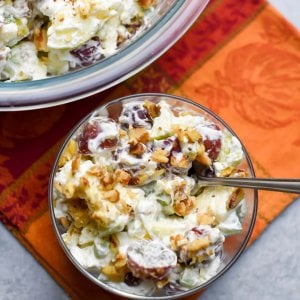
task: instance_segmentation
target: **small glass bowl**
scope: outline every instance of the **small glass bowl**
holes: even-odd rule
[[[156,8],[149,15],[147,19],[147,26],[131,41],[115,54],[100,61],[90,66],[60,76],[52,77],[40,80],[20,82],[0,82],[0,111],[7,111],[24,110],[47,107],[69,102],[84,98],[109,88],[123,81],[143,69],[155,60],[171,47],[186,31],[203,11],[209,0],[188,1],[182,0],[159,0]]]
[[[239,140],[237,136],[233,131],[223,120],[208,109],[199,104],[187,99],[172,95],[148,93],[146,94],[138,94],[128,96],[114,100],[99,107],[82,119],[74,128],[67,137],[58,154],[52,170],[49,187],[49,204],[52,222],[56,234],[59,242],[65,253],[78,270],[98,286],[112,293],[125,297],[133,299],[172,299],[184,297],[193,294],[202,290],[211,284],[224,274],[235,262],[239,258],[246,246],[252,233],[256,218],[258,201],[258,195],[256,190],[252,189],[245,189],[245,196],[247,211],[243,223],[243,229],[241,233],[226,237],[221,258],[221,264],[216,274],[209,280],[195,288],[185,291],[170,295],[160,295],[144,296],[128,293],[110,286],[99,280],[95,274],[83,268],[71,253],[63,240],[61,236],[65,231],[60,222],[55,216],[53,200],[54,182],[54,177],[58,169],[58,163],[59,159],[70,140],[74,135],[89,119],[93,115],[101,116],[102,115],[116,120],[120,114],[123,104],[130,102],[143,101],[148,100],[156,103],[163,100],[169,104],[173,108],[180,108],[180,111],[192,111],[202,116],[216,124],[221,130],[226,129]],[[242,144],[244,155],[244,159],[240,166],[247,172],[249,177],[255,177],[253,166],[245,148]]]

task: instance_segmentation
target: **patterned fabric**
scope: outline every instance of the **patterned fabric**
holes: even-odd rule
[[[118,97],[139,92],[165,92],[190,98],[212,109],[228,123],[239,136],[248,150],[254,163],[257,176],[264,177],[300,177],[299,161],[298,154],[300,150],[300,42],[299,33],[293,28],[268,4],[261,0],[214,0],[184,37],[163,56],[145,70],[127,81],[98,95],[69,104],[35,111],[0,113],[0,219],[74,299],[117,299],[87,280],[72,265],[64,254],[58,243],[51,225],[47,201],[47,190],[50,171],[59,148],[68,131],[87,113],[100,104]],[[259,206],[257,222],[250,242],[252,242],[281,211],[295,199],[295,195],[267,192],[259,192]],[[189,297],[196,300],[198,295]]]

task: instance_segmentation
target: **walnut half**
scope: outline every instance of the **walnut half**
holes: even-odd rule
[[[140,142],[144,144],[145,144],[150,140],[150,136],[148,131],[144,128],[139,127],[137,128],[133,128],[129,130],[129,140],[131,141],[135,141]]]
[[[167,163],[169,160],[168,156],[167,151],[164,150],[159,148],[160,149],[156,149],[153,153],[152,152],[151,159],[159,163]]]
[[[160,114],[160,110],[161,108],[159,104],[156,104],[147,100],[146,100],[144,104],[144,107],[147,109],[148,113],[151,117],[151,118],[155,118],[159,116]]]
[[[129,142],[129,152],[130,154],[139,156],[143,154],[145,152],[146,148],[146,147],[143,143],[139,142],[135,141],[137,140],[132,140],[134,141]]]

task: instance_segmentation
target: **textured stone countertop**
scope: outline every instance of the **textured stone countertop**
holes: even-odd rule
[[[237,300],[241,299],[248,300],[254,299],[267,300],[287,299],[300,300],[300,219],[300,199],[298,199],[272,223],[254,244],[249,248],[229,271],[221,278],[206,290],[201,299],[206,300]],[[0,224],[0,300],[11,300],[15,299],[22,300],[34,299],[45,300],[54,300],[69,299],[66,294],[48,274],[10,233]],[[273,5],[279,9],[286,18],[300,28],[300,0],[269,0]]]

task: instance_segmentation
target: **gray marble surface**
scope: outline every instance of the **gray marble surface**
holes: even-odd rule
[[[300,217],[300,199],[298,199],[282,213],[251,247],[222,278],[208,288],[200,299],[207,300],[228,300],[250,299],[272,300],[283,299],[296,300],[300,299]],[[15,299],[22,300],[36,299],[43,300],[61,300],[68,299],[67,295],[38,263],[1,224],[0,229],[0,300],[11,300]],[[287,18],[300,29],[300,0],[271,0],[270,2]]]

